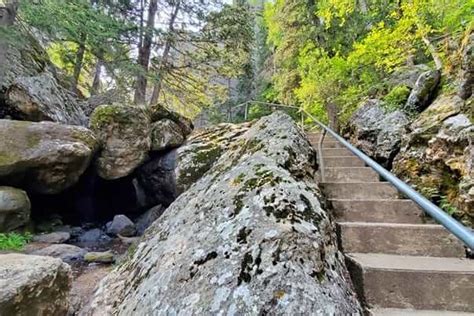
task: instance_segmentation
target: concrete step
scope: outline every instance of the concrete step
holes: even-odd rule
[[[341,249],[346,253],[379,253],[399,255],[418,256],[451,257],[462,258],[465,254],[465,250],[463,245],[455,236],[450,233],[441,225],[423,224],[406,224],[384,223],[349,222],[338,222],[337,229]]]
[[[418,316],[463,316],[474,315],[474,313],[454,311],[426,310],[402,309],[388,308],[384,309],[382,308],[378,308],[370,311],[371,316],[411,316],[409,315]]]
[[[308,134],[307,135],[308,139],[312,140],[319,141],[322,135],[321,133],[310,133]],[[335,140],[335,138],[331,135],[327,133],[326,134],[323,140]]]
[[[469,312],[474,312],[474,261],[467,259],[409,256],[402,256],[382,254],[369,254],[351,253],[346,255],[346,262],[360,300],[369,308],[395,308],[429,310],[443,310]]]
[[[379,178],[378,174],[369,167],[332,167],[328,168],[325,168],[325,181],[330,182],[378,182]]]
[[[356,221],[373,222],[400,223],[407,223],[420,224],[424,223],[424,217],[423,212],[413,201],[409,200],[388,199],[386,200],[361,200],[339,199],[331,199],[332,208],[337,219],[344,222],[358,222]]]
[[[358,158],[354,156],[350,156],[330,157],[324,157],[323,155],[324,162],[324,166],[327,167],[364,167],[365,165],[363,161]]]
[[[328,142],[323,142],[322,146],[323,150],[325,148],[344,148],[346,147],[339,142],[335,141],[326,141]],[[318,142],[311,142],[312,146],[316,149],[318,148]]]
[[[323,157],[329,157],[348,156],[354,156],[356,157],[349,149],[345,148],[324,148],[322,149],[323,153]]]
[[[337,183],[333,182],[331,183],[327,182],[325,183],[321,183],[321,187],[328,198],[333,199],[348,199],[359,200],[394,199],[398,198],[398,192],[393,186],[385,182],[381,182],[349,183]]]

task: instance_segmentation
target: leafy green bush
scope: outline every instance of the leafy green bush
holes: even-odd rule
[[[410,89],[408,87],[404,85],[394,87],[383,99],[385,102],[385,106],[388,110],[393,111],[400,109],[406,102],[408,98],[410,93]]]
[[[29,233],[22,234],[16,233],[7,233],[9,234],[0,233],[0,250],[20,250],[32,239],[32,235]]]

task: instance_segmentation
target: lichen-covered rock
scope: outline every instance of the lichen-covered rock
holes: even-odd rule
[[[472,120],[467,116],[460,112],[463,107],[463,100],[455,95],[445,95],[437,98],[410,126],[411,132],[402,140],[402,147],[394,162],[394,172],[403,179],[407,181],[427,196],[439,204],[446,210],[470,225],[474,224],[474,198],[469,192],[474,186],[474,126]]]
[[[193,315],[225,314],[236,315],[301,315],[308,314],[331,315],[357,315],[362,313],[348,280],[342,254],[338,251],[333,223],[319,202],[319,191],[313,179],[315,171],[315,152],[290,117],[283,113],[277,112],[253,125],[246,133],[236,138],[234,144],[218,160],[205,175],[177,199],[147,231],[132,257],[104,279],[86,308],[82,310],[82,315],[129,315],[138,313],[143,315],[166,314]]]
[[[422,73],[417,80],[415,85],[410,94],[406,103],[403,108],[405,112],[411,113],[415,113],[423,111],[429,104],[430,100],[432,99],[440,81],[441,76],[441,72],[438,70],[433,70]]]
[[[176,176],[176,187],[179,194],[185,191],[208,171],[217,161],[223,153],[229,149],[231,145],[235,145],[236,139],[247,131],[251,125],[250,123],[236,125],[234,124],[220,124],[216,126],[207,128],[192,135],[187,141],[185,145],[180,147],[177,151],[177,160],[175,172]]]
[[[25,191],[18,189],[10,187],[6,187],[2,186],[4,187],[0,187],[0,233],[4,232],[8,232],[27,224],[30,218],[30,210],[31,206],[30,201]]]
[[[173,121],[169,119],[163,119],[157,122],[152,123],[151,132],[151,139],[152,143],[151,148],[154,151],[161,151],[166,149],[178,147],[183,144],[185,140],[185,136],[182,131],[179,125]]]
[[[111,263],[115,262],[115,258],[114,254],[110,251],[107,251],[103,252],[88,252],[84,257],[84,261],[91,263],[95,262],[96,263]]]
[[[410,121],[402,111],[386,112],[384,111],[379,100],[374,99],[368,101],[354,113],[349,123],[348,130],[351,142],[368,155],[386,167],[390,167],[393,159],[399,150],[402,137],[406,132],[406,127]]]
[[[152,122],[157,122],[164,119],[168,119],[176,123],[180,127],[182,135],[186,138],[192,131],[194,127],[191,120],[179,114],[168,109],[161,105],[157,104],[150,107],[150,114]]]
[[[461,69],[461,81],[459,89],[459,93],[458,93],[461,98],[465,100],[472,96],[474,84],[474,32],[471,31],[470,35],[466,39],[462,56]]]
[[[37,123],[7,120],[0,120],[0,133],[2,137],[0,144],[0,183],[23,188],[36,193],[47,194],[58,193],[76,183],[88,166],[97,148],[97,142],[91,131],[83,127],[64,125],[56,123],[46,122]]]
[[[36,256],[17,254],[7,254],[5,255],[0,255],[0,315],[66,315],[68,310],[69,305],[68,296],[71,285],[71,270],[69,266],[58,259]]]
[[[4,113],[14,119],[38,122],[41,121],[51,121],[73,125],[86,125],[88,120],[83,109],[81,107],[82,103],[78,102],[74,96],[58,84],[57,80],[49,73],[44,73],[33,77],[20,77],[16,79],[6,92],[6,101],[7,107]]]
[[[96,108],[92,114],[90,121],[90,127],[96,134],[102,146],[102,149],[97,158],[96,165],[98,174],[103,178],[109,180],[117,179],[129,175],[148,158],[148,153],[151,147],[150,126],[150,119],[145,109],[138,107],[115,104],[113,105],[103,105]]]

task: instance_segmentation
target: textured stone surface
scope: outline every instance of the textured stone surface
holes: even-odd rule
[[[176,123],[180,128],[183,136],[186,137],[191,133],[194,127],[191,120],[188,119],[175,112],[172,111],[158,104],[151,107],[149,111],[152,122],[157,122],[164,119],[168,119]]]
[[[15,229],[27,224],[30,218],[30,211],[31,205],[28,197],[25,191],[10,187],[0,187],[0,232],[8,232]]]
[[[110,235],[119,235],[123,236],[128,237],[134,236],[136,233],[136,229],[135,225],[129,218],[124,215],[116,215],[111,222],[107,223],[107,233]]]
[[[131,258],[116,269],[102,281],[92,300],[82,312],[85,315],[175,314],[187,315],[194,314],[287,314],[356,315],[362,313],[347,279],[342,254],[338,252],[333,226],[327,212],[323,210],[319,201],[319,191],[313,180],[315,169],[315,152],[288,115],[278,112],[253,125],[246,133],[236,138],[229,150],[224,153],[206,174],[176,200],[148,230]]]
[[[411,113],[416,112],[421,112],[428,106],[430,101],[433,97],[434,93],[436,90],[440,81],[441,75],[440,71],[436,70],[432,70],[423,73],[419,76],[413,89],[412,90],[404,107],[404,111]]]
[[[48,194],[58,193],[76,183],[88,166],[97,147],[97,142],[91,131],[83,127],[66,125],[48,122],[37,123],[7,120],[0,120],[0,132],[3,138],[0,144],[0,179],[1,183],[17,186],[37,193]]]
[[[34,236],[33,241],[43,243],[47,243],[58,244],[63,243],[67,241],[71,238],[70,233],[66,232],[52,232],[54,233],[43,234]]]
[[[426,196],[432,199],[436,202],[445,204],[445,208],[449,207],[454,214],[469,224],[474,225],[474,195],[470,192],[474,186],[474,126],[471,118],[460,112],[465,107],[462,99],[455,95],[441,95],[409,126],[411,131],[403,140],[401,150],[394,162],[394,172],[403,179],[420,190]]]
[[[464,99],[467,99],[472,96],[474,83],[474,32],[471,31],[471,33],[466,40],[466,43],[463,52],[462,56],[461,69],[461,80],[459,90],[459,96]]]
[[[173,121],[169,119],[163,119],[157,122],[152,123],[151,132],[151,138],[152,144],[151,149],[154,151],[159,151],[180,146],[184,143],[185,137],[179,125]]]
[[[101,177],[108,180],[117,179],[129,175],[134,169],[142,164],[148,157],[148,152],[151,148],[150,127],[150,120],[149,116],[145,110],[139,107],[114,104],[115,105],[104,105],[97,107],[91,115],[90,124],[91,129],[95,132],[102,146],[102,149],[96,161],[97,171]]]
[[[400,111],[391,112],[387,113],[382,109],[380,100],[369,100],[353,114],[348,127],[348,131],[350,135],[350,141],[367,154],[386,167],[390,167],[393,159],[399,150],[402,137],[406,132],[406,127],[409,121],[405,114]]]
[[[105,251],[107,252],[89,252],[84,255],[84,261],[88,262],[105,263],[113,263],[115,260],[114,254],[110,251]]]
[[[162,205],[157,205],[147,211],[138,218],[136,222],[137,234],[141,236],[142,235],[143,235],[146,229],[156,220],[164,213],[165,209]]]
[[[68,297],[68,293],[71,286],[71,270],[69,266],[58,259],[36,256],[16,254],[7,254],[5,255],[0,255],[0,315],[66,315],[69,306]]]
[[[84,256],[87,252],[85,250],[79,247],[73,245],[65,244],[55,244],[44,248],[40,249],[33,252],[32,255],[45,256],[59,258],[65,262],[73,262],[82,261]]]

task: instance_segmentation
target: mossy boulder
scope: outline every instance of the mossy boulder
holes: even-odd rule
[[[39,123],[8,120],[0,120],[0,132],[3,137],[0,147],[0,183],[22,188],[35,193],[46,194],[56,194],[68,188],[76,183],[89,165],[94,154],[98,147],[97,142],[92,132],[84,127],[65,125],[49,122],[43,122]]]
[[[96,163],[97,173],[104,179],[111,180],[121,178],[130,174],[148,158],[148,153],[151,148],[151,135],[150,118],[147,111],[143,108],[134,106],[116,104],[110,105],[102,105],[96,108],[92,114],[90,120],[90,128],[94,131],[97,136],[102,148],[97,158]]]
[[[8,232],[18,228],[27,224],[30,218],[30,210],[31,206],[30,201],[25,191],[15,188],[2,186],[0,189],[0,233]]]
[[[440,205],[448,212],[474,227],[474,197],[472,193],[474,185],[474,126],[472,118],[461,112],[464,106],[464,102],[458,95],[441,95],[410,125],[410,132],[403,138],[401,149],[394,162],[394,173],[415,187],[427,197]]]
[[[406,103],[403,108],[405,112],[410,113],[418,113],[424,110],[430,103],[434,96],[441,78],[441,72],[438,70],[431,70],[421,74],[417,80],[415,85],[410,94]]]
[[[161,105],[157,104],[149,108],[150,115],[152,122],[157,122],[164,119],[168,119],[174,122],[179,126],[184,137],[190,135],[194,128],[193,124],[191,120],[181,115],[176,112],[172,111]]]
[[[288,115],[278,112],[262,119],[231,142],[227,150],[223,150],[207,172],[185,192],[148,228],[133,254],[103,280],[89,303],[81,312],[85,315],[129,315],[139,311],[143,314],[211,315],[216,314],[251,315],[305,315],[310,314],[333,315],[361,315],[362,311],[348,279],[342,256],[337,247],[337,240],[330,214],[323,208],[314,178],[316,170],[315,153],[303,134]]]
[[[184,143],[186,137],[183,133],[179,125],[173,121],[169,119],[162,119],[162,120],[152,123],[151,130],[151,139],[152,143],[151,148],[152,151],[160,151],[172,148],[178,147]]]

